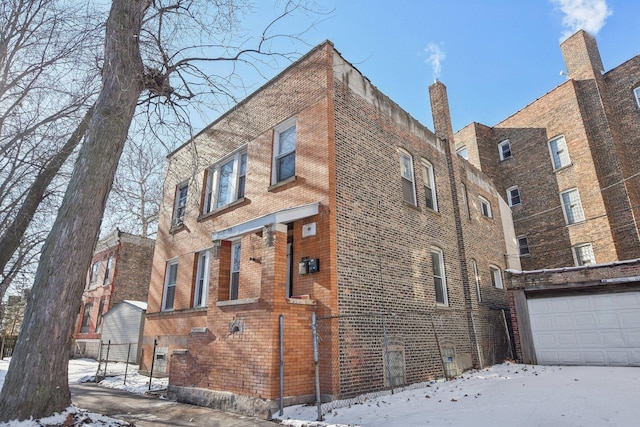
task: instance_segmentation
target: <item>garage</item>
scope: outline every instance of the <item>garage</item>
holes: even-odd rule
[[[592,294],[527,299],[536,358],[539,364],[580,365],[640,366],[640,292],[627,292],[623,293]]]

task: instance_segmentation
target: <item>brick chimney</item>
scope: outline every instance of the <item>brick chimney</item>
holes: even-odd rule
[[[437,79],[429,88],[431,108],[434,125],[434,133],[440,138],[444,138],[451,143],[453,143],[453,133],[450,112],[446,86]]]
[[[598,48],[594,37],[583,30],[580,30],[561,43],[560,47],[567,70],[568,78],[576,80],[581,80],[592,79],[601,75],[604,69]]]

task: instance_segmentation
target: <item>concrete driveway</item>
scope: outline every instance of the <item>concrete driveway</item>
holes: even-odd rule
[[[150,396],[132,394],[124,391],[102,387],[91,383],[70,384],[73,404],[78,407],[119,419],[134,423],[138,426],[191,426],[214,427],[253,427],[257,426],[274,427],[274,423],[259,419],[222,412],[211,409],[165,400]]]

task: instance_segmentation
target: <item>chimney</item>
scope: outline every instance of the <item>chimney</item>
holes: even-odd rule
[[[598,48],[595,39],[589,34],[583,30],[580,30],[561,43],[560,47],[567,70],[568,78],[576,80],[581,80],[592,79],[602,74],[604,69]]]
[[[446,86],[437,79],[429,88],[430,100],[435,133],[439,138],[443,138],[453,144],[453,133],[449,106]]]

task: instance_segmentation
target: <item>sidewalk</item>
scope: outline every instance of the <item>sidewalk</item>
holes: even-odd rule
[[[81,408],[127,421],[143,427],[161,426],[232,427],[274,427],[275,424],[269,421],[217,411],[213,409],[174,402],[144,395],[138,395],[119,390],[102,387],[96,384],[85,383],[83,384],[70,384],[73,404]]]

